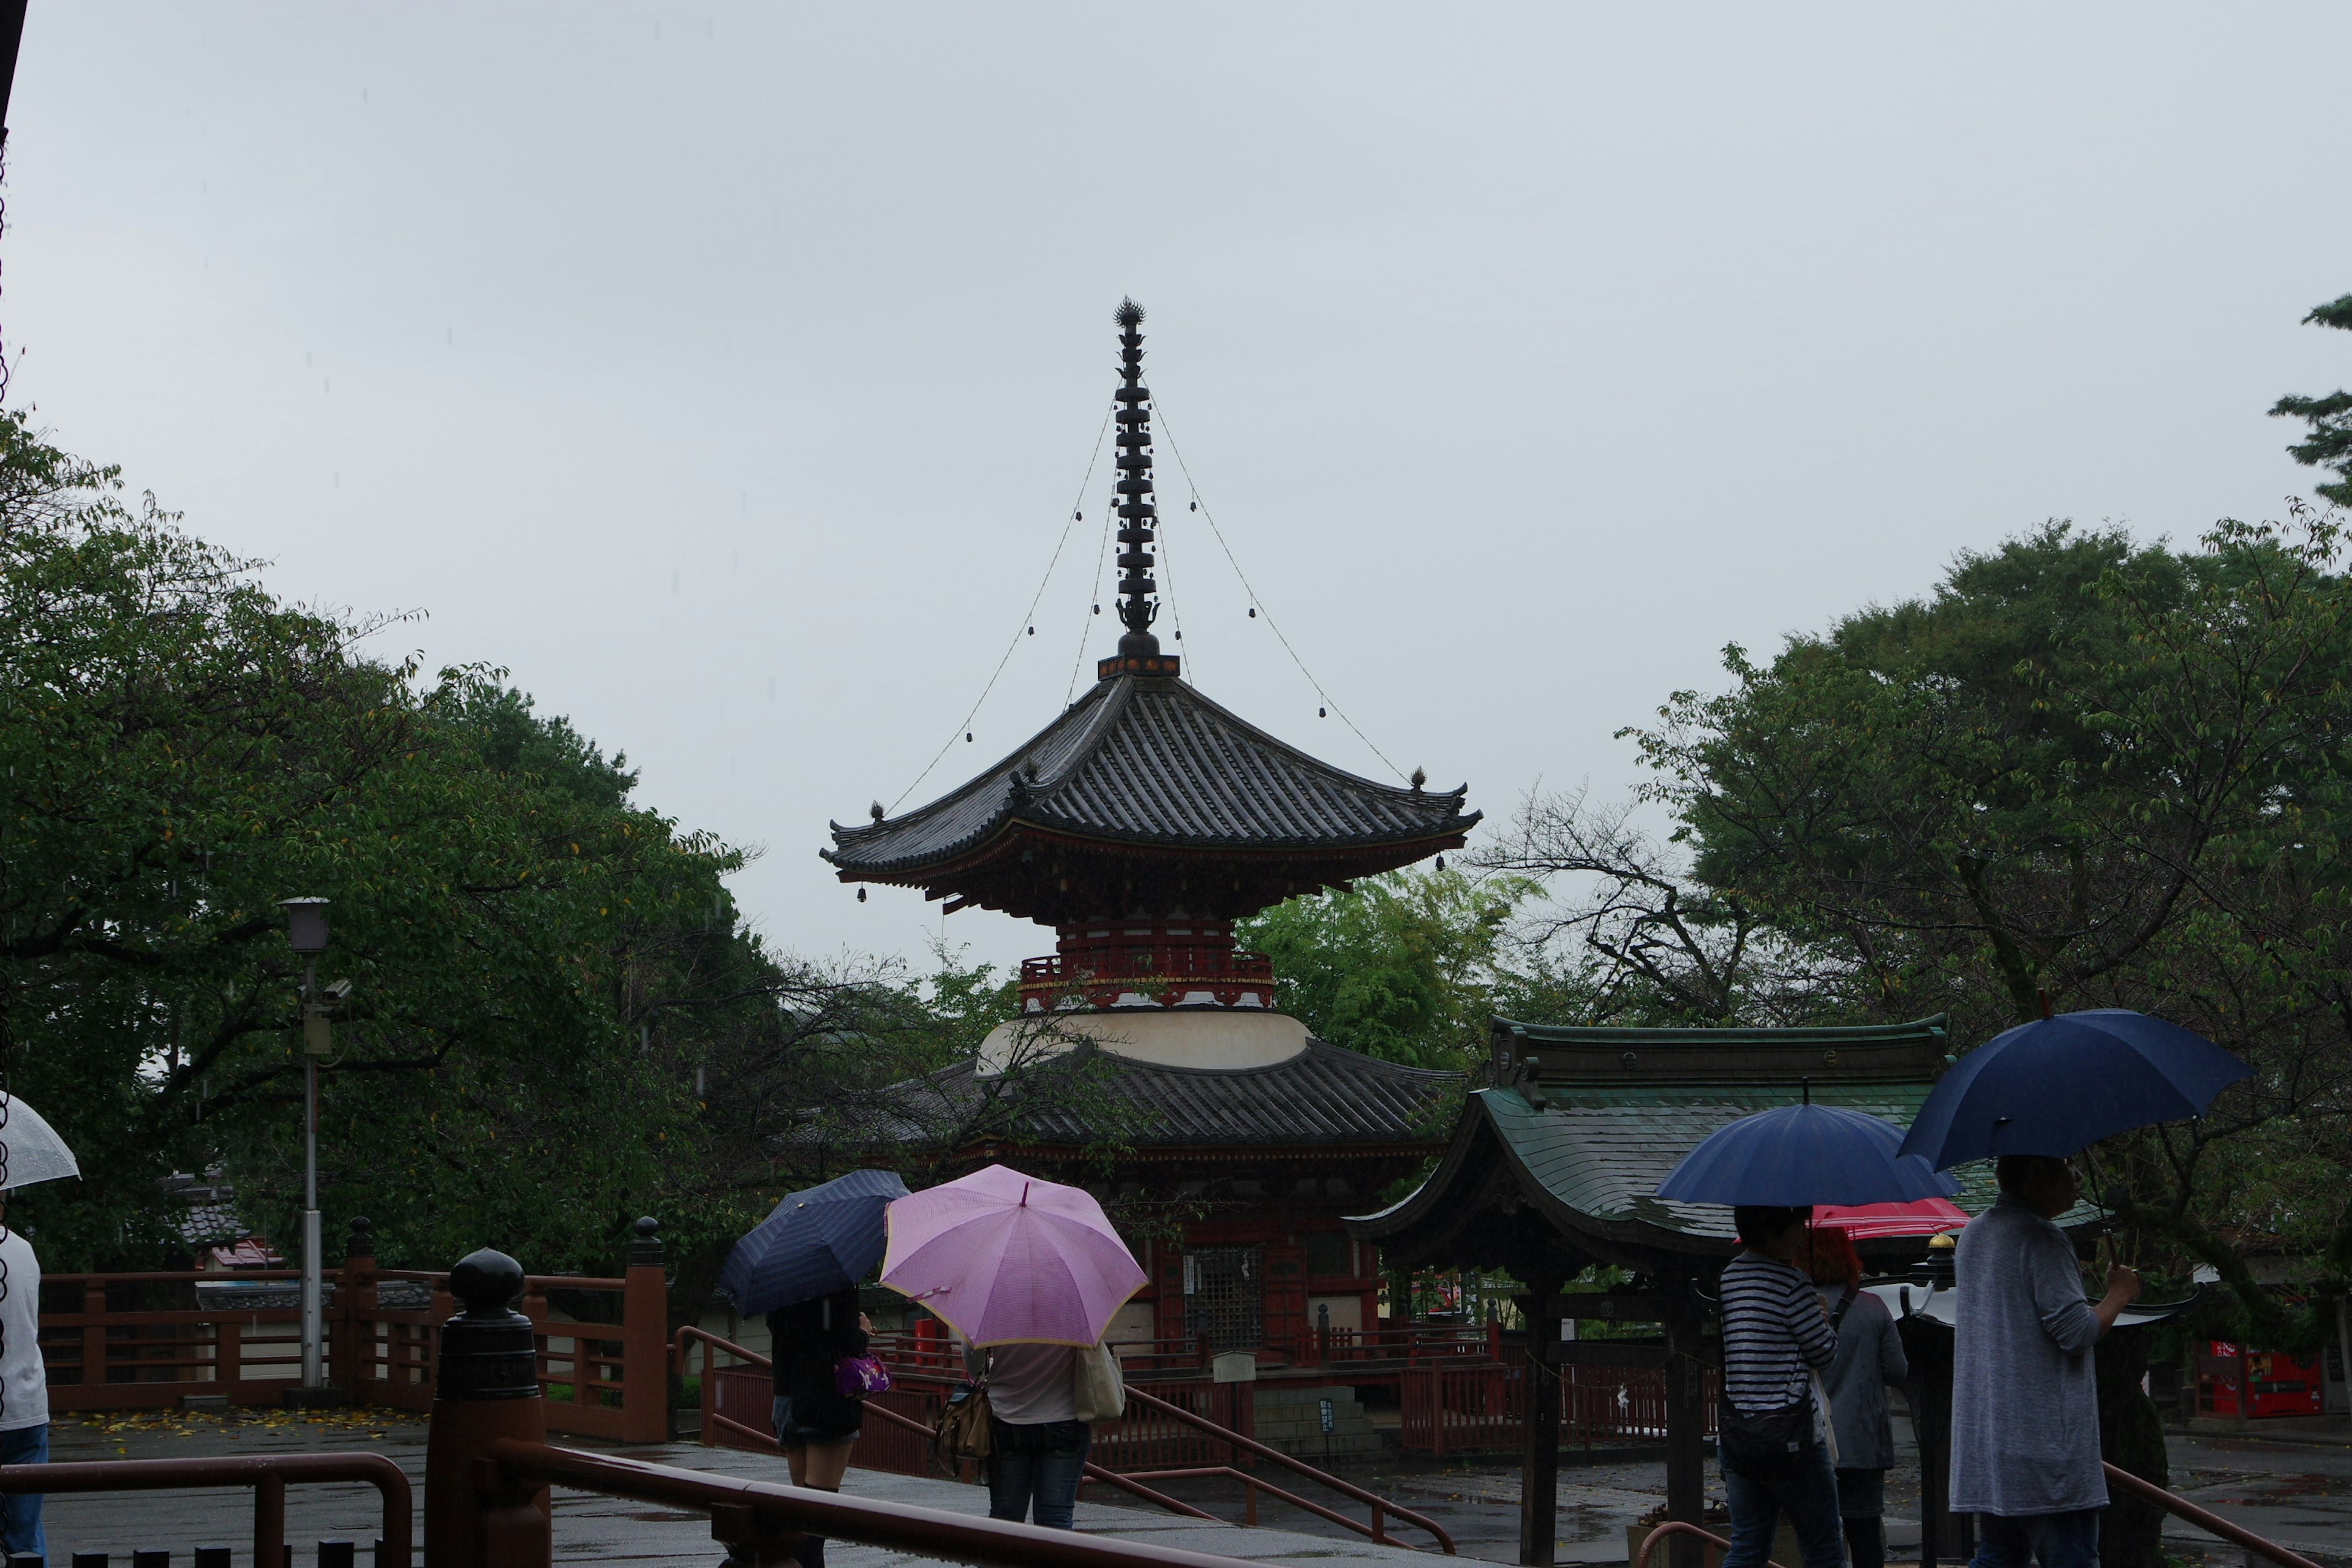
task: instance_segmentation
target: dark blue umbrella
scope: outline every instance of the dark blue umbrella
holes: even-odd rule
[[[1717,1130],[1694,1149],[1657,1187],[1656,1196],[1680,1202],[1797,1207],[1913,1201],[1957,1194],[1958,1183],[1936,1173],[1922,1161],[1900,1155],[1904,1130],[1883,1119],[1852,1109],[1806,1103],[1747,1115]]]
[[[1938,1082],[1916,1119],[1903,1147],[1937,1168],[2007,1154],[2069,1156],[2104,1138],[2144,1126],[2200,1115],[2222,1089],[2252,1074],[2242,1060],[2187,1028],[2127,1009],[2095,1009],[2048,1017],[2005,1032],[1967,1056]]]
[[[908,1189],[897,1173],[877,1170],[861,1170],[784,1198],[758,1227],[737,1243],[722,1269],[720,1283],[739,1311],[752,1317],[833,1293],[859,1283],[883,1258],[887,1237],[884,1211],[891,1201],[908,1195]]]

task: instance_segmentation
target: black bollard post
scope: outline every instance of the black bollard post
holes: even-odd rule
[[[550,1489],[502,1483],[488,1456],[489,1446],[500,1437],[543,1443],[547,1429],[533,1324],[511,1307],[525,1289],[522,1267],[504,1253],[486,1248],[467,1256],[449,1273],[449,1289],[467,1309],[446,1323],[441,1333],[426,1449],[425,1568],[551,1568]]]

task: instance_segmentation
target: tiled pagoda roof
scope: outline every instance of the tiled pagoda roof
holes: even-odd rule
[[[866,826],[832,826],[835,847],[824,853],[844,879],[954,886],[956,869],[990,858],[1009,837],[1025,830],[1062,843],[1124,851],[1281,852],[1346,858],[1345,875],[1362,875],[1404,864],[1457,843],[1480,815],[1463,812],[1465,788],[1444,794],[1379,784],[1325,763],[1243,720],[1176,678],[1121,673],[1098,682],[1052,723],[965,785],[922,807]]]

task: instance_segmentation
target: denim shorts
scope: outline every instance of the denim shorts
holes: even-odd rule
[[[789,1448],[813,1445],[825,1445],[850,1441],[858,1436],[862,1424],[862,1408],[857,1410],[846,1426],[828,1422],[804,1423],[797,1418],[793,1396],[779,1394],[773,1400],[772,1423],[780,1446]]]

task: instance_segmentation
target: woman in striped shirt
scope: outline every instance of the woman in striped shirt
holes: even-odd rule
[[[1814,1373],[1834,1361],[1837,1341],[1811,1281],[1793,1265],[1811,1214],[1805,1208],[1739,1206],[1733,1211],[1743,1250],[1726,1266],[1720,1279],[1724,1406],[1719,1411],[1718,1458],[1731,1516],[1732,1542],[1721,1568],[1760,1568],[1768,1562],[1780,1515],[1787,1512],[1806,1568],[1842,1568],[1845,1561],[1836,1485],[1822,1414],[1813,1397]]]

